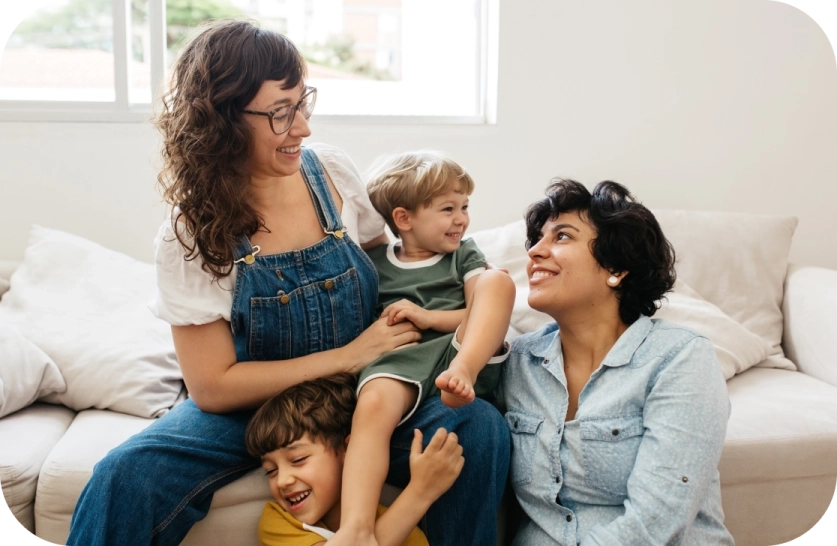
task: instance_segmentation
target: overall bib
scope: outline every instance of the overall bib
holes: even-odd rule
[[[231,327],[238,361],[265,360],[285,360],[344,346],[358,336],[373,320],[378,291],[378,279],[376,270],[364,251],[348,237],[332,198],[322,166],[313,151],[303,147],[302,171],[326,238],[304,249],[266,256],[259,255],[246,236],[240,237],[235,253],[237,274],[231,314]]]

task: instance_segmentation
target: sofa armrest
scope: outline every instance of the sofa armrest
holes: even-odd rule
[[[783,346],[785,355],[795,363],[801,372],[837,387],[837,270],[791,264],[786,277],[782,309],[784,320]]]

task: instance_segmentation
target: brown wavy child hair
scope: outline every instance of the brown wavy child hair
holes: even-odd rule
[[[434,198],[453,190],[471,195],[474,189],[473,179],[460,165],[438,152],[430,150],[407,152],[383,158],[374,169],[367,186],[368,195],[373,206],[384,219],[395,236],[400,237],[392,217],[393,211],[400,206],[414,212],[419,206],[428,207]]]
[[[264,227],[264,221],[249,203],[249,162],[252,136],[250,126],[244,119],[242,110],[250,103],[266,80],[284,81],[283,90],[300,86],[305,78],[306,66],[302,56],[290,40],[276,32],[260,29],[251,22],[240,20],[221,20],[198,28],[195,35],[183,50],[174,67],[169,87],[162,97],[162,111],[155,122],[163,137],[163,167],[158,177],[158,183],[166,203],[180,208],[174,223],[177,238],[187,251],[186,260],[201,257],[204,270],[218,278],[228,277],[233,267],[233,249],[239,235],[249,236]]]
[[[257,458],[295,442],[307,433],[311,439],[322,443],[336,453],[345,446],[345,439],[350,435],[352,418],[356,403],[355,389],[357,384],[355,376],[347,372],[300,383],[286,389],[263,404],[252,417],[245,432],[245,445],[250,455]]]

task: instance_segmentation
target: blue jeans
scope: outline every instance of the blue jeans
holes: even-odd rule
[[[219,415],[202,412],[188,399],[140,433],[110,452],[96,467],[76,506],[68,543],[72,546],[102,545],[111,546],[142,544],[176,545],[180,543],[194,523],[202,519],[209,509],[214,491],[240,477],[259,464],[246,453],[243,444],[244,431],[251,415],[250,411]],[[509,461],[510,440],[507,425],[497,409],[481,399],[455,410],[445,407],[437,396],[425,401],[411,418],[396,430],[392,440],[389,482],[404,488],[409,478],[409,455],[413,428],[420,428],[427,443],[439,427],[455,431],[464,448],[465,466],[454,486],[431,507],[422,524],[431,546],[494,546],[496,542],[496,514],[505,484]]]

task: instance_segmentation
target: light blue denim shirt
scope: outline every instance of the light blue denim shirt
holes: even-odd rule
[[[568,400],[561,345],[556,322],[514,341],[504,370],[499,394],[512,435],[511,477],[516,496],[526,514],[513,544],[522,546],[559,545],[731,545],[734,541],[723,524],[718,466],[730,408],[724,379],[709,339],[673,323],[642,316],[622,334],[581,392],[575,420],[565,422]]]

